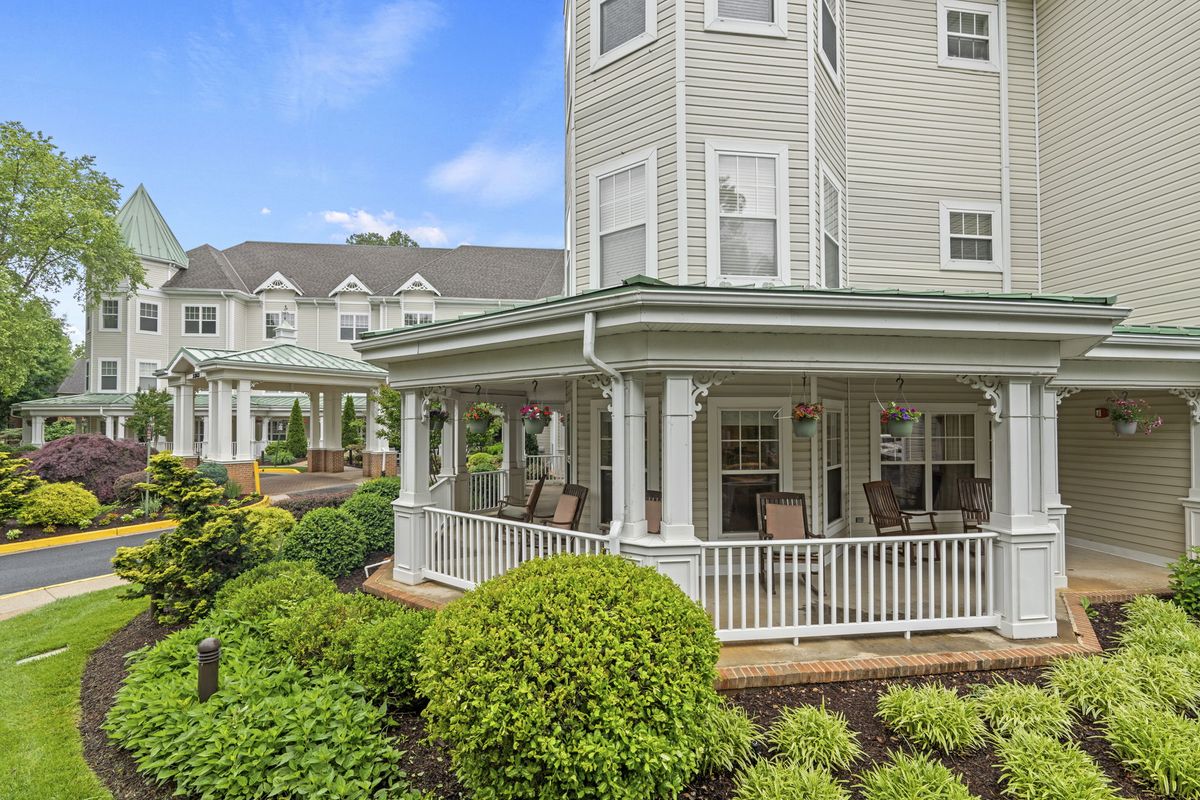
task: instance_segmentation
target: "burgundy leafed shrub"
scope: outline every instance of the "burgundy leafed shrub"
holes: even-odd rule
[[[94,434],[68,436],[49,443],[30,455],[31,462],[30,469],[44,479],[51,482],[75,481],[81,484],[96,495],[103,504],[116,500],[115,481],[120,477],[145,468],[146,460],[145,446],[134,442],[116,441]]]

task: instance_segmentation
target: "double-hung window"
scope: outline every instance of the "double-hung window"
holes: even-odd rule
[[[597,69],[652,41],[656,35],[655,11],[657,3],[653,0],[591,0],[591,45],[592,69]]]
[[[141,301],[139,304],[139,320],[138,327],[139,331],[149,333],[159,333],[159,317],[160,307],[158,303]]]
[[[294,328],[295,324],[294,315],[290,312],[286,311],[264,312],[264,338],[269,340],[276,338],[276,329],[285,321]]]
[[[592,283],[593,289],[620,285],[623,280],[638,275],[656,276],[655,252],[656,240],[654,175],[656,162],[654,151],[632,155],[592,173],[592,243],[591,252],[595,269]]]
[[[910,511],[952,511],[960,508],[957,483],[959,478],[987,477],[990,461],[986,423],[977,410],[963,410],[930,411],[915,425],[912,435],[895,439],[883,431],[879,437],[879,478],[892,484],[901,508]]]
[[[158,380],[154,373],[159,369],[159,363],[155,361],[138,361],[138,387],[139,391],[146,391],[155,390],[158,385]]]
[[[598,455],[593,478],[599,489],[599,524],[608,525],[614,517],[613,490],[614,470],[613,427],[612,413],[605,410],[606,404],[594,403],[593,407],[594,447]],[[647,407],[644,456],[646,489],[657,490],[661,486],[660,457],[660,419],[657,399],[647,399]]]
[[[991,71],[998,71],[997,6],[963,0],[940,0],[938,6],[939,66]]]
[[[780,491],[784,483],[780,425],[776,409],[722,409],[718,407],[709,412],[718,415],[717,453],[720,481],[717,491],[719,503],[720,534],[744,534],[757,531],[756,498],[759,493]]]
[[[835,408],[828,400],[825,404],[826,410],[821,422],[824,428],[824,491],[826,534],[834,532],[845,524],[846,482],[844,432],[843,428],[844,412],[840,406]]]
[[[405,327],[427,324],[433,323],[433,312],[405,312],[403,316],[403,323]]]
[[[217,335],[217,307],[213,305],[185,305],[183,310],[184,324],[183,335]]]
[[[842,204],[842,189],[834,177],[825,171],[822,176],[822,193],[821,212],[823,285],[828,288],[838,288],[842,286],[842,253],[843,241]]]
[[[360,339],[362,335],[369,329],[369,313],[340,313],[340,330],[339,337],[341,341],[354,341]]]
[[[782,37],[787,35],[787,0],[705,0],[706,20],[705,29],[738,33]]]
[[[839,54],[839,30],[840,26],[839,7],[840,0],[819,0],[820,8],[820,43],[819,51],[820,57],[833,78],[837,80],[840,73]]]
[[[708,256],[710,283],[771,283],[786,282],[788,274],[787,232],[787,147],[755,142],[740,146],[736,143],[709,143],[707,160]]]
[[[993,202],[965,201],[961,202],[945,202],[941,204],[941,247],[942,265],[943,269],[982,271],[1000,271],[1002,266],[999,254],[1000,234],[1000,204]]]
[[[111,359],[100,359],[100,391],[105,392],[116,392],[119,388],[119,364],[117,360]]]
[[[108,331],[116,331],[120,330],[120,301],[115,299],[105,299],[101,301],[100,314],[101,321],[100,326],[101,330]]]

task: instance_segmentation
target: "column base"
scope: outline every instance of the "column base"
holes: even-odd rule
[[[1000,618],[996,628],[1003,637],[1014,639],[1047,638],[1057,636],[1057,624],[1054,563],[1059,533],[1053,525],[1047,524],[1027,527],[1016,531],[999,529],[985,524],[985,530],[993,530],[999,535],[995,542],[995,569],[992,579],[995,608]]]
[[[397,500],[392,503],[394,515],[394,545],[393,578],[396,582],[408,585],[416,585],[424,582],[423,569],[426,563],[425,544],[425,509],[429,506],[421,504],[409,505]]]
[[[1059,503],[1047,505],[1047,513],[1050,524],[1055,527],[1058,532],[1054,550],[1054,585],[1056,589],[1066,589],[1068,584],[1066,560],[1066,518],[1070,507]]]
[[[363,474],[365,478],[374,478],[386,476],[395,476],[397,472],[396,452],[363,452]]]
[[[308,452],[308,466],[309,472],[324,473],[339,473],[344,471],[344,453],[341,449],[333,450],[310,450]]]
[[[671,578],[693,600],[700,600],[700,576],[703,551],[697,538],[691,542],[665,541],[660,536],[649,535],[633,539],[621,539],[620,544],[621,556],[640,565],[655,568],[659,573]]]
[[[1180,498],[1184,510],[1185,520],[1185,541],[1188,554],[1194,548],[1200,547],[1200,497]]]
[[[243,496],[254,492],[255,488],[254,474],[255,462],[251,461],[217,462],[226,468],[230,482],[236,482],[240,488],[239,496]]]

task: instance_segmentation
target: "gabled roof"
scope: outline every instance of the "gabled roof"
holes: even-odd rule
[[[303,295],[302,290],[294,283],[278,270],[256,287],[253,293],[256,294],[266,290],[289,290],[294,292],[298,295]]]
[[[64,379],[56,390],[57,395],[67,395],[80,394],[86,391],[86,370],[87,358],[78,358],[75,362],[70,373]]]
[[[431,292],[436,295],[440,296],[441,294],[433,284],[427,280],[418,272],[413,274],[405,283],[398,288],[394,294],[398,294],[408,291],[424,291]]]
[[[139,185],[118,212],[117,220],[126,242],[137,255],[170,263],[186,268],[189,264],[189,258],[143,185]]]
[[[344,292],[356,292],[370,294],[372,293],[369,287],[355,275],[351,273],[336,287],[329,293],[329,296]]]

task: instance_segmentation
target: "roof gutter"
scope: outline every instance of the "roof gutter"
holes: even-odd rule
[[[624,382],[620,373],[598,357],[596,353],[596,312],[589,311],[584,314],[582,355],[585,361],[609,378],[610,409],[612,416],[612,445],[614,465],[624,465],[627,440],[625,434],[625,401]],[[611,552],[618,553],[622,520],[626,517],[625,479],[622,471],[620,478],[612,481],[612,505],[614,512],[609,533],[609,545]]]

